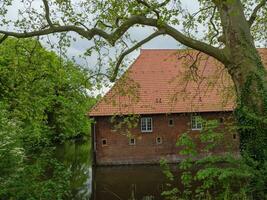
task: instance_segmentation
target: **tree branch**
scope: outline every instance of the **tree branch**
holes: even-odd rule
[[[163,2],[157,5],[156,8],[153,8],[150,4],[145,1],[147,0],[136,0],[136,2],[143,5],[152,11],[156,14],[158,20],[160,18],[160,14],[158,10],[156,9],[162,7],[166,5],[170,2],[170,0],[166,0]]]
[[[192,17],[194,17],[200,13],[204,11],[209,10],[209,9],[215,7],[213,6],[209,6],[204,8],[203,8],[192,14]]]
[[[0,40],[0,44],[4,42],[8,37],[9,36],[5,34]]]
[[[212,15],[209,21],[210,21],[211,24],[213,28],[216,33],[212,36],[210,40],[211,44],[212,44],[214,38],[218,36],[219,35],[219,31],[216,26],[214,22],[213,21],[213,20],[215,16],[217,7],[215,5],[213,8]]]
[[[166,34],[170,35],[172,37],[177,41],[183,44],[184,45],[196,50],[200,51],[211,56],[215,58],[221,62],[224,63],[228,62],[228,58],[227,57],[224,53],[224,50],[218,48],[201,41],[191,38],[185,35],[179,31],[172,27],[166,24],[164,24],[163,27],[165,28]]]
[[[53,27],[53,24],[50,18],[50,10],[47,0],[42,0],[44,5],[45,15],[45,17],[47,21],[49,26],[52,27]]]
[[[156,15],[159,20],[160,16],[159,11],[157,11],[157,10],[153,8],[152,10],[151,6],[145,1],[141,0],[136,0],[138,3],[143,5],[149,9],[151,9]]]
[[[104,26],[108,28],[113,29],[113,26],[112,26],[108,24],[107,24],[101,20],[98,20],[94,26],[94,27],[98,27],[96,26],[100,23]]]
[[[155,27],[161,30],[165,30],[166,34],[170,35],[172,37],[177,41],[189,47],[203,52],[213,57],[222,62],[226,62],[227,60],[226,56],[222,50],[206,43],[197,40],[187,36],[176,29],[163,22],[160,22],[156,19],[151,18],[147,18],[144,16],[132,16],[124,21],[115,31],[110,34],[98,28],[94,28],[87,30],[78,26],[71,25],[67,26],[60,26],[50,27],[46,29],[29,32],[19,33],[15,32],[1,31],[0,29],[0,33],[10,36],[13,36],[19,38],[24,38],[45,35],[56,33],[64,32],[73,31],[90,40],[95,36],[99,36],[107,40],[110,44],[114,46],[117,40],[130,28],[137,24]]]
[[[144,44],[148,42],[154,38],[165,33],[166,32],[162,30],[158,30],[160,31],[155,32],[146,38],[136,44],[132,47],[121,54],[118,59],[116,63],[115,70],[114,68],[113,74],[110,78],[110,81],[113,82],[114,82],[117,76],[119,68],[125,56],[129,54],[135,50],[140,47]]]
[[[264,6],[266,5],[267,0],[262,0],[254,9],[248,21],[250,27],[251,27],[257,17],[257,14],[260,9]]]
[[[43,29],[30,32],[12,32],[0,30],[0,34],[4,34],[6,35],[15,37],[20,38],[26,38],[38,36],[46,35],[54,33],[58,33],[63,32],[72,31],[76,32],[81,35],[87,38],[88,34],[83,28],[76,26],[57,26],[59,27],[55,27],[51,28],[51,27]]]

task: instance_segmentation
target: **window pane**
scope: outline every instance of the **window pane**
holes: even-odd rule
[[[131,138],[129,142],[130,145],[135,145],[135,138]]]
[[[196,122],[197,124],[196,125],[198,129],[201,129],[202,128],[202,124],[201,117],[200,116],[196,116]]]
[[[157,141],[157,144],[161,144],[162,142],[162,138],[160,137],[158,137],[156,141]]]
[[[196,121],[195,116],[192,116],[192,123],[191,121],[192,125],[192,129],[196,129]]]
[[[202,129],[202,121],[201,116],[192,116],[191,119],[191,123],[192,129]]]
[[[147,118],[141,118],[141,131],[144,132],[151,132],[152,130],[152,118],[151,118],[145,117]]]
[[[169,119],[169,126],[173,126],[173,119]]]
[[[147,131],[151,131],[152,129],[152,118],[147,118]]]
[[[141,118],[141,129],[142,131],[146,131],[146,118]]]

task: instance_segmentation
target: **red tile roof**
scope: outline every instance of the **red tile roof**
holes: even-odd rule
[[[232,111],[235,106],[235,97],[233,84],[226,70],[218,61],[202,53],[198,54],[198,52],[193,50],[170,50],[149,49],[141,51],[140,55],[130,67],[103,98],[93,107],[89,113],[90,116],[105,116],[117,114],[147,114],[170,113],[203,112],[228,111]],[[267,49],[258,49],[264,59],[263,62],[267,67]],[[198,58],[194,66],[194,61],[197,56]]]

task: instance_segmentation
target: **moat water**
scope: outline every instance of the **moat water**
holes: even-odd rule
[[[62,162],[72,172],[71,181],[71,191],[67,199],[73,199],[82,200],[86,199],[95,200],[162,200],[164,199],[161,194],[166,188],[166,184],[168,182],[160,167],[155,165],[151,166],[136,166],[100,167],[92,168],[91,151],[90,143],[87,141],[77,141],[75,142],[70,142],[60,145],[56,148],[56,158]]]

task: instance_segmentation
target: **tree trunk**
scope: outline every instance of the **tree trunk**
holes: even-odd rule
[[[241,4],[240,0],[227,1],[223,0],[224,1],[217,1],[216,4],[219,10],[223,29],[223,36],[226,48],[226,52],[228,59],[224,63],[228,71],[231,76],[235,86],[237,97],[237,107],[235,112],[239,125],[241,141],[241,150],[257,160],[265,160],[267,143],[266,134],[267,136],[267,124],[264,119],[267,119],[267,86],[266,82],[267,78],[267,74],[258,52],[255,46],[253,38],[250,32],[250,27],[245,17],[243,5]]]

